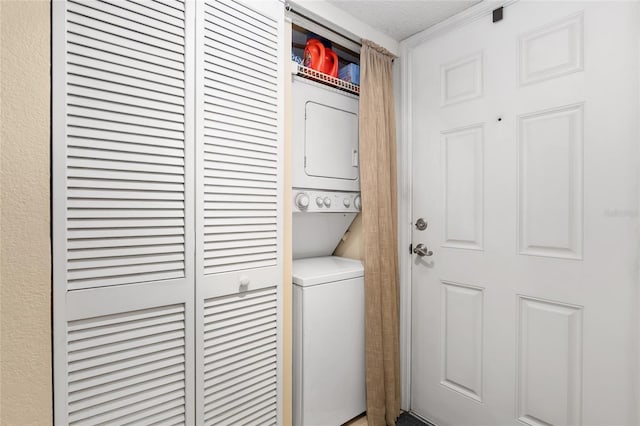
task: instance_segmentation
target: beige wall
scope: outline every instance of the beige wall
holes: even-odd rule
[[[0,425],[46,425],[52,422],[52,396],[50,300],[51,295],[50,260],[49,156],[50,50],[50,4],[46,1],[11,1],[1,0],[0,4],[1,82],[0,184],[1,188],[0,215]]]
[[[49,183],[50,161],[49,155],[50,51],[50,4],[46,1],[11,1],[1,0],[0,4],[1,52],[1,112],[0,169],[1,201],[0,338],[0,425],[44,425],[52,423],[51,346],[50,299],[51,295],[49,221]],[[285,215],[284,329],[284,425],[291,425],[291,215]],[[290,132],[287,131],[285,165],[290,164]],[[290,189],[286,193],[284,211],[290,212]],[[290,188],[289,166],[285,167],[285,188]],[[291,106],[287,101],[287,117]]]
[[[358,214],[343,237],[339,244],[334,252],[334,255],[344,257],[361,260],[363,260],[363,254],[364,248],[362,228],[362,218],[360,214]]]

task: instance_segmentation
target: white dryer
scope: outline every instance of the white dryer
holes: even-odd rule
[[[293,296],[294,308],[293,321],[294,361],[293,404],[294,426],[338,426],[366,411],[365,388],[364,273],[361,261],[331,256],[301,259],[293,261]]]
[[[359,164],[358,131],[359,97],[297,76],[293,80],[292,96],[293,118],[293,174],[292,179],[293,187],[298,188],[344,191],[359,191]]]

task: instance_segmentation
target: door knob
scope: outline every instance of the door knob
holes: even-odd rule
[[[413,253],[414,253],[422,257],[427,256],[431,256],[433,255],[433,251],[429,250],[424,244],[420,243],[413,249]]]

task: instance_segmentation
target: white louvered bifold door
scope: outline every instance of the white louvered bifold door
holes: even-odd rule
[[[193,117],[194,39],[195,5],[178,0],[70,0],[53,2],[53,199],[55,424],[194,424],[194,207],[194,176]]]
[[[280,424],[281,340],[282,248],[282,154],[283,150],[284,6],[278,1],[207,0],[197,4],[196,127],[197,182],[196,225],[196,418],[198,424],[234,425]]]

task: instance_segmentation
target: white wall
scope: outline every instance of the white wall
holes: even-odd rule
[[[399,42],[387,35],[363,22],[331,4],[323,0],[295,0],[292,4],[294,10],[303,14],[308,17],[341,33],[354,39],[366,39],[374,42],[385,48],[394,55],[398,56],[400,51]]]

